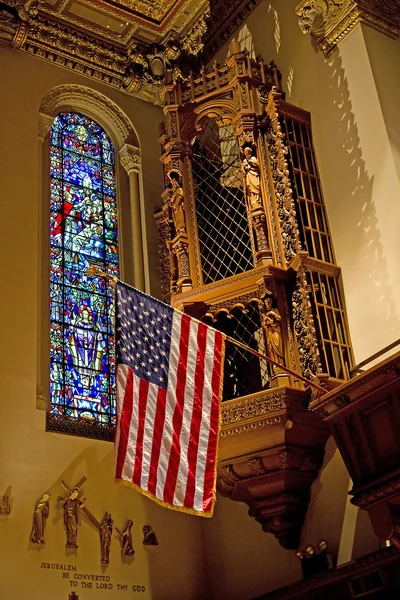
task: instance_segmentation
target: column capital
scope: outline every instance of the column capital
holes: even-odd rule
[[[356,27],[357,23],[363,23],[394,39],[398,37],[400,29],[400,0],[337,0],[333,3],[328,0],[304,0],[297,5],[295,11],[299,19],[299,27],[304,34],[310,33],[312,37],[316,38],[319,48],[327,55],[331,54],[341,40]]]
[[[41,113],[39,113],[38,134],[40,141],[43,143],[51,128],[55,117]]]
[[[135,171],[138,172],[140,167],[141,161],[141,154],[139,148],[128,144],[125,144],[119,151],[119,155],[121,163],[123,167],[128,174]]]

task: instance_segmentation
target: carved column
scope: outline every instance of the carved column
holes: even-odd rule
[[[270,263],[272,254],[269,245],[268,224],[267,226],[265,192],[262,184],[261,167],[257,150],[257,141],[258,131],[253,99],[250,93],[252,72],[248,56],[235,46],[233,41],[230,47],[231,55],[227,62],[229,73],[233,86],[235,103],[239,113],[233,122],[234,128],[242,155],[242,166],[244,177],[244,185],[247,201],[249,221],[253,234],[253,252],[256,264],[261,265]]]
[[[318,376],[322,371],[312,312],[307,285],[307,281],[304,268],[301,264],[297,272],[296,285],[292,298],[294,329],[298,346],[298,350],[302,374],[308,379],[312,380]]]
[[[130,197],[132,232],[133,262],[134,270],[134,284],[137,289],[141,290],[145,289],[143,242],[141,219],[139,178],[140,158],[140,150],[133,146],[126,144],[120,149],[119,154],[121,163],[128,175],[129,179]]]
[[[168,245],[174,256],[170,258],[173,271],[177,268],[177,279],[172,284],[175,292],[183,292],[192,289],[192,278],[191,274],[193,262],[193,250],[189,242],[189,230],[188,218],[189,208],[187,196],[188,185],[183,176],[185,167],[184,160],[184,149],[181,137],[181,126],[178,109],[177,88],[168,76],[164,94],[166,105],[164,112],[166,116],[166,126],[161,133],[160,140],[164,150],[163,159],[165,182],[168,188],[163,192],[164,209],[170,212],[173,229],[173,238]]]
[[[170,303],[171,294],[176,293],[176,284],[178,277],[176,262],[176,258],[172,250],[172,240],[173,236],[172,223],[172,218],[169,201],[170,191],[166,190],[162,195],[163,199],[168,198],[164,201],[163,208],[155,210],[154,217],[156,221],[158,236],[158,247],[160,259],[160,278],[161,290],[163,295],[163,299],[166,303]]]
[[[266,138],[268,149],[273,188],[272,192],[275,198],[281,234],[281,241],[283,249],[283,253],[287,266],[291,261],[301,249],[300,239],[296,214],[287,161],[286,159],[287,151],[284,141],[284,135],[281,130],[277,105],[281,95],[274,87],[268,95],[268,100],[265,110],[269,120]]]

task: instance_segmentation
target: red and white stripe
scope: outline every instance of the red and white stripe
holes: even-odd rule
[[[161,501],[179,509],[188,509],[203,514],[212,513],[213,505],[218,434],[224,335],[176,310],[173,315],[167,391],[138,378],[127,365],[118,364],[117,379],[117,406],[118,422],[116,436],[116,478],[132,482]]]

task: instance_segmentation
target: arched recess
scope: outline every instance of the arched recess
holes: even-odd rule
[[[37,376],[37,407],[45,410],[49,408],[48,388],[49,376],[49,311],[48,307],[49,289],[49,239],[48,230],[49,208],[49,133],[55,117],[63,111],[78,112],[94,120],[108,133],[114,146],[116,158],[117,202],[119,215],[121,276],[139,289],[146,290],[148,285],[146,241],[141,196],[141,160],[138,136],[129,118],[113,101],[95,90],[79,85],[61,85],[50,90],[42,100],[39,111],[39,196],[40,200],[39,223],[38,315]]]

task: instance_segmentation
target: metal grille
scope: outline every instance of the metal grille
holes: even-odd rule
[[[266,361],[258,358],[247,351],[227,342],[225,356],[223,400],[229,400],[261,391],[270,387],[270,377],[269,368]],[[263,331],[257,301],[249,304],[246,309],[239,307],[235,308],[231,313],[225,312],[219,312],[214,319],[210,318],[204,320],[214,327],[265,355],[266,351]]]
[[[307,272],[307,280],[311,290],[310,298],[320,353],[322,369],[332,377],[339,379],[350,379],[350,370],[353,365],[353,359],[345,312],[342,301],[340,281],[334,277],[315,272]]]
[[[196,209],[200,250],[204,284],[210,283],[248,270],[254,267],[250,238],[247,209],[243,189],[243,180],[237,142],[230,125],[219,127],[215,119],[207,117],[203,123],[203,132],[194,140],[192,165],[196,194]]]
[[[312,140],[310,125],[296,120],[284,114],[281,119],[282,130],[285,134],[289,152],[289,166],[301,238],[303,245],[308,252],[310,256],[329,263],[335,263],[321,187]]]

